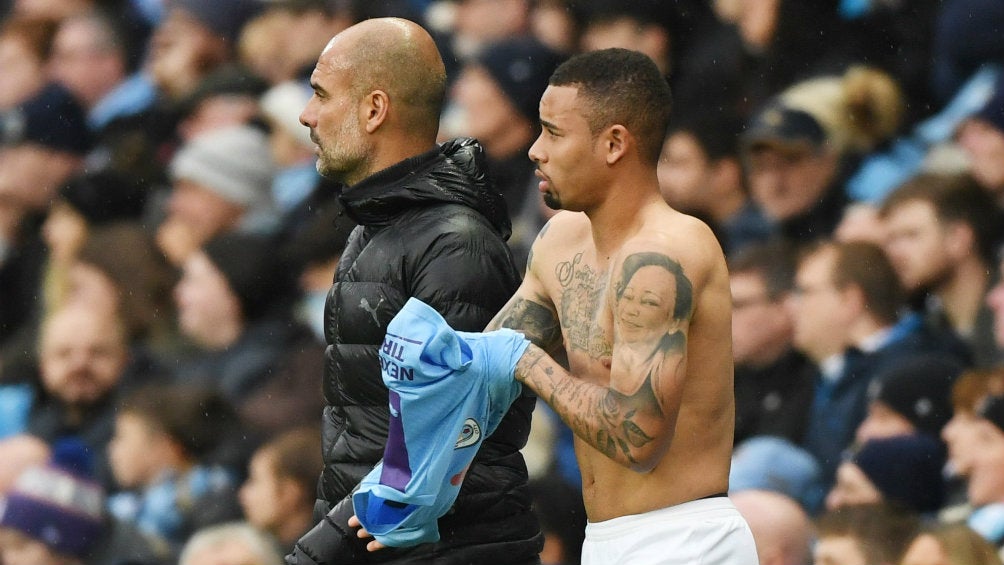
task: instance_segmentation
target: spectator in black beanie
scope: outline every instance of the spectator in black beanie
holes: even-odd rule
[[[951,387],[964,368],[959,362],[944,357],[931,355],[922,355],[906,359],[876,377],[868,391],[869,403],[867,416],[857,429],[856,440],[860,443],[873,439],[903,434],[922,433],[934,438],[939,438],[942,429],[952,417],[952,409],[950,401]]]
[[[241,402],[272,375],[289,338],[290,326],[287,322],[290,288],[285,268],[271,238],[249,234],[227,233],[210,240],[184,262],[181,279],[174,291],[178,309],[178,321],[181,332],[195,343],[199,351],[194,357],[180,367],[177,375],[180,380],[216,387],[229,401],[240,407]]]

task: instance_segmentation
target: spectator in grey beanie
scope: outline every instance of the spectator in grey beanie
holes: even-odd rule
[[[266,135],[260,129],[247,125],[240,125],[209,131],[199,135],[180,148],[169,166],[172,188],[167,207],[167,215],[158,232],[158,242],[169,258],[180,265],[187,254],[218,234],[230,231],[269,233],[275,229],[278,218],[271,194],[271,184],[275,170]]]
[[[879,374],[868,389],[869,404],[867,415],[857,429],[856,439],[859,444],[872,439],[917,432],[939,439],[942,429],[952,417],[951,386],[965,368],[954,360],[932,355],[922,355],[909,358]]]

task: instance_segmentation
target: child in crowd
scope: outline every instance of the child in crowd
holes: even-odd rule
[[[283,553],[288,553],[299,538],[314,525],[312,516],[317,479],[323,467],[319,446],[321,441],[319,429],[311,427],[293,429],[278,436],[261,446],[252,456],[249,467],[249,476],[239,491],[239,499],[247,521],[257,528],[272,535]]]
[[[109,448],[109,459],[117,484],[125,490],[109,498],[109,511],[118,518],[135,523],[142,532],[159,537],[176,548],[200,527],[240,517],[236,502],[234,472],[212,462],[211,454],[220,449],[222,433],[230,427],[234,414],[232,408],[215,393],[204,390],[178,386],[153,385],[138,390],[121,402],[116,418],[114,435]]]

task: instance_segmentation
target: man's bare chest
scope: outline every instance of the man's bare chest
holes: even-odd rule
[[[577,253],[568,259],[555,264],[553,286],[551,292],[560,321],[566,350],[570,361],[600,362],[608,367],[612,348],[612,313],[608,300],[610,285],[608,272],[587,259],[584,253]]]

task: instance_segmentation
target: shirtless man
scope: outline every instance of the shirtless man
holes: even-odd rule
[[[533,245],[522,285],[486,329],[512,328],[521,332],[532,342],[515,366],[515,378],[549,404],[574,431],[588,521],[582,555],[583,565],[713,564],[756,565],[758,561],[750,528],[726,496],[733,439],[734,412],[730,285],[722,250],[706,224],[670,208],[660,195],[656,167],[669,116],[669,87],[651,60],[638,52],[609,48],[575,56],[557,68],[540,102],[541,135],[530,149],[546,204],[561,211],[548,222]],[[567,370],[549,355],[563,351],[568,358]],[[366,545],[371,552],[384,547],[375,539]],[[355,516],[348,524],[361,526]],[[370,537],[365,528],[356,535]]]
[[[554,408],[575,433],[588,524],[583,552],[583,564],[713,563],[754,564],[758,561],[748,526],[726,497],[734,424],[729,279],[720,246],[706,225],[669,207],[659,193],[656,165],[669,114],[669,89],[651,60],[633,51],[610,49],[574,56],[555,71],[540,103],[541,135],[530,149],[547,206],[565,211],[553,217],[534,243],[523,284],[487,329],[512,328],[521,331],[533,342],[516,366],[516,378]],[[565,348],[569,371],[548,355]]]

